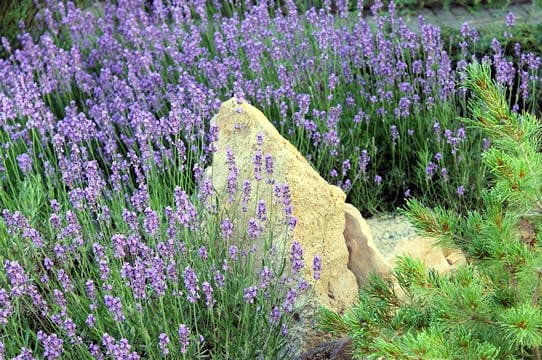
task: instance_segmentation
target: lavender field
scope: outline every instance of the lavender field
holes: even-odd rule
[[[253,223],[241,224],[234,217],[217,211],[213,186],[205,174],[213,153],[218,130],[209,124],[222,102],[234,96],[258,107],[330,183],[340,186],[364,215],[393,211],[411,196],[465,212],[480,205],[480,192],[491,178],[481,163],[481,155],[492,144],[460,120],[468,114],[468,92],[460,86],[468,64],[476,60],[491,64],[498,83],[506,87],[509,102],[516,112],[529,111],[539,115],[540,57],[511,42],[506,33],[491,43],[491,54],[477,55],[479,32],[465,23],[452,49],[439,28],[420,20],[420,32],[411,31],[391,6],[385,9],[379,0],[369,9],[359,9],[343,0],[306,10],[290,0],[281,2],[233,3],[217,1],[106,0],[81,9],[70,2],[48,0],[36,17],[41,33],[32,35],[22,28],[15,43],[1,37],[5,57],[0,59],[0,255],[0,359],[291,359],[297,350],[289,346],[288,334],[301,294],[310,294],[311,286],[300,275],[301,267],[310,267],[317,282],[321,259],[306,259],[295,241],[284,260],[271,248],[263,261],[257,261],[247,244],[259,236],[255,226],[266,222],[266,202],[254,210]],[[286,218],[290,212],[288,187],[278,188],[275,201],[283,204]],[[241,179],[236,179],[235,154],[231,154],[232,193],[242,190]],[[273,177],[272,159],[265,159],[265,175]],[[506,32],[514,31],[513,15],[508,15]]]

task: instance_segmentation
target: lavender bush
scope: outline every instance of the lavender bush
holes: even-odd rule
[[[56,359],[61,357],[82,359],[205,358],[288,358],[296,349],[288,349],[287,335],[300,295],[308,293],[310,286],[299,273],[303,266],[303,249],[294,241],[291,250],[291,273],[287,270],[277,248],[273,248],[256,258],[251,244],[261,238],[248,226],[220,214],[213,205],[213,191],[199,191],[200,199],[190,196],[179,187],[175,187],[171,198],[156,196],[146,190],[135,190],[132,198],[111,194],[95,161],[87,161],[86,180],[77,196],[53,185],[63,180],[55,177],[41,178],[31,162],[23,171],[26,176],[18,183],[21,194],[16,200],[3,197],[3,222],[0,228],[4,261],[0,281],[0,321],[3,335],[0,340],[2,357],[25,359],[37,358]],[[259,229],[266,226],[265,202],[261,200],[253,215]],[[320,270],[317,257],[313,270],[317,279]],[[128,194],[130,187],[123,184],[121,194]],[[279,201],[288,201],[280,195]]]
[[[226,9],[228,3],[216,2],[210,8],[205,2],[120,1],[99,3],[93,11],[81,11],[70,3],[51,4],[39,17],[49,30],[35,43],[27,33],[20,36],[22,48],[3,61],[3,97],[6,109],[6,121],[35,114],[36,119],[20,129],[8,128],[9,137],[35,128],[42,141],[54,145],[55,124],[60,121],[65,133],[75,118],[81,116],[79,139],[92,144],[93,153],[102,152],[107,172],[117,183],[121,173],[126,174],[130,150],[143,157],[143,162],[157,162],[159,172],[180,169],[166,178],[185,177],[191,194],[197,181],[193,166],[208,162],[208,145],[212,134],[207,123],[220,101],[232,95],[247,99],[261,108],[287,138],[299,148],[328,180],[341,186],[349,195],[349,199],[366,213],[393,209],[407,197],[416,195],[460,209],[467,203],[476,203],[486,175],[469,169],[479,168],[481,151],[488,146],[475,131],[468,131],[455,119],[465,111],[465,93],[456,86],[465,75],[465,68],[476,48],[479,32],[465,24],[461,32],[461,57],[453,62],[443,44],[439,27],[421,22],[420,33],[412,32],[396,14],[392,3],[385,14],[379,1],[372,6],[374,27],[360,14],[354,17],[345,3],[333,10],[329,6],[299,14],[293,2],[284,2],[278,12],[277,4],[264,2],[250,6],[242,13]],[[523,104],[539,86],[540,58],[516,48],[513,59],[505,55],[503,48],[513,46],[494,41],[492,54],[487,54],[496,69],[497,80],[515,93],[512,103]],[[201,158],[194,157],[194,148],[204,149]],[[36,103],[33,110],[28,109],[27,102]]]
[[[221,101],[233,95],[256,104],[330,182],[340,185],[364,213],[393,209],[406,198],[416,196],[461,210],[478,205],[479,193],[487,179],[480,166],[480,154],[491,143],[455,119],[465,111],[467,94],[458,87],[476,46],[478,33],[467,25],[461,30],[461,58],[453,62],[443,45],[440,28],[422,22],[420,33],[411,32],[396,14],[392,3],[386,13],[378,0],[371,9],[375,24],[349,9],[346,2],[301,12],[292,1],[245,4],[243,12],[226,2],[121,0],[100,2],[84,11],[70,2],[47,1],[37,20],[44,26],[39,40],[22,30],[17,47],[2,38],[3,51],[10,55],[0,60],[0,205],[3,221],[0,230],[4,271],[0,275],[0,318],[6,338],[1,349],[6,357],[56,359],[61,352],[68,358],[186,358],[213,356],[234,358],[275,357],[285,353],[285,335],[294,309],[291,305],[304,283],[275,266],[281,259],[255,264],[246,248],[234,242],[257,234],[256,222],[245,224],[239,240],[227,238],[237,220],[216,212],[212,185],[203,174],[210,161],[218,131],[209,124]],[[496,42],[488,59],[496,69],[496,80],[510,91],[509,102],[523,106],[539,86],[540,58],[518,49],[511,58],[502,49],[509,45]],[[301,263],[296,246],[293,270]],[[264,221],[256,212],[253,219]]]

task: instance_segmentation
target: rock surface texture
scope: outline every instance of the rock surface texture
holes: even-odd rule
[[[292,240],[296,240],[303,248],[305,261],[304,276],[311,284],[313,273],[311,268],[313,256],[320,255],[322,270],[315,289],[317,304],[336,311],[341,311],[352,305],[357,297],[357,285],[355,275],[347,269],[349,255],[343,235],[345,224],[344,205],[346,196],[340,188],[328,184],[311,166],[295,147],[282,137],[261,111],[245,102],[239,103],[235,98],[222,103],[218,114],[210,122],[218,128],[218,139],[215,143],[216,151],[213,156],[211,175],[213,185],[219,194],[224,194],[223,205],[226,212],[231,213],[235,204],[242,203],[243,190],[240,186],[234,200],[228,201],[228,183],[231,178],[231,155],[228,161],[228,153],[233,154],[238,171],[238,183],[249,182],[254,195],[244,204],[247,209],[256,209],[258,201],[262,199],[266,202],[268,218],[265,222],[260,222],[262,233],[255,241],[262,241],[272,229],[274,242],[281,241],[286,242],[284,249],[289,252]],[[271,175],[265,163],[271,154],[273,170]],[[292,233],[284,223],[291,223],[293,219],[296,223]],[[293,210],[293,218],[287,213],[290,205]],[[232,217],[243,219],[242,213]],[[285,193],[289,193],[289,200],[284,197]],[[285,192],[283,184],[289,184]]]
[[[370,227],[362,216],[358,209],[348,203],[344,203],[345,221],[344,237],[349,253],[348,268],[353,272],[356,277],[358,288],[364,285],[369,275],[373,272],[380,276],[385,276],[390,271],[390,267],[374,243]]]

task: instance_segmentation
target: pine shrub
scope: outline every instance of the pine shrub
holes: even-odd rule
[[[321,311],[320,324],[322,328],[335,334],[346,334],[353,339],[355,358],[432,359],[504,359],[541,358],[539,349],[542,344],[542,312],[540,306],[542,267],[542,155],[540,151],[542,136],[540,120],[527,113],[519,114],[512,112],[506,102],[503,89],[491,80],[489,64],[474,64],[469,66],[465,85],[471,92],[469,111],[472,119],[461,119],[466,123],[483,131],[493,144],[483,155],[483,161],[493,175],[493,181],[482,193],[483,206],[464,215],[439,207],[430,209],[417,200],[411,199],[402,211],[422,234],[435,237],[438,244],[461,249],[467,258],[467,264],[446,275],[426,269],[420,261],[405,257],[399,259],[390,279],[373,278],[367,286],[360,291],[359,304],[341,316],[326,310]]]

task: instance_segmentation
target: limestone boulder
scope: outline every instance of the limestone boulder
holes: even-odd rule
[[[292,144],[282,137],[261,111],[245,102],[239,102],[234,98],[223,103],[210,124],[218,128],[218,139],[214,144],[216,149],[208,173],[218,194],[223,194],[220,202],[221,210],[231,218],[239,222],[238,227],[246,226],[250,221],[257,221],[259,236],[253,241],[263,243],[270,235],[275,243],[283,241],[277,246],[288,251],[293,240],[300,243],[304,251],[304,276],[309,283],[313,283],[312,259],[316,255],[320,256],[322,269],[315,287],[316,303],[336,311],[342,311],[352,305],[357,298],[358,289],[355,275],[348,269],[349,254],[343,233],[345,228],[345,194],[341,189],[326,182]],[[257,209],[262,198],[267,208],[265,221],[255,217],[253,209]],[[232,196],[231,176],[237,177],[237,192]],[[243,194],[246,187],[251,189],[250,200]],[[272,159],[272,172],[267,163],[268,158]],[[231,172],[233,161],[237,170]]]
[[[370,227],[362,216],[358,209],[351,204],[345,202],[344,206],[345,222],[344,236],[346,245],[349,252],[348,269],[352,271],[356,277],[358,287],[362,287],[366,282],[369,275],[373,272],[382,277],[386,277],[390,270],[390,267],[374,243]]]

